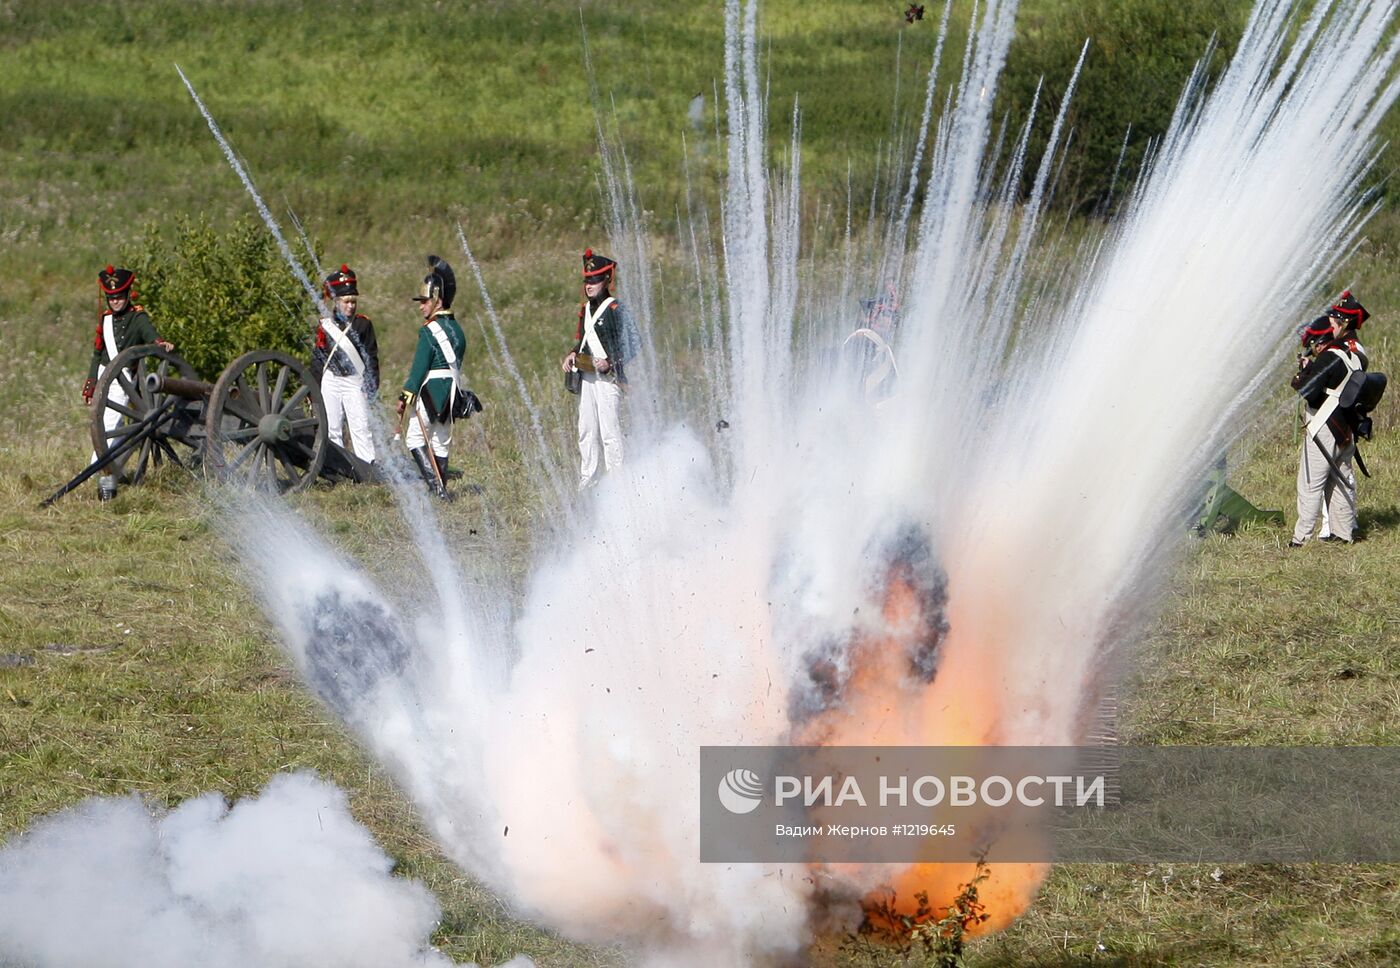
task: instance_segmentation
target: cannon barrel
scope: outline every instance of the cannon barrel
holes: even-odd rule
[[[207,400],[214,388],[213,384],[198,380],[181,378],[154,372],[145,375],[145,387],[149,393],[163,393],[189,400]]]

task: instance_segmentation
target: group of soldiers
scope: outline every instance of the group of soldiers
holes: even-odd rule
[[[1290,547],[1302,547],[1322,520],[1321,540],[1351,543],[1357,524],[1354,464],[1367,474],[1356,440],[1371,438],[1370,413],[1385,390],[1385,375],[1367,372],[1368,360],[1357,334],[1370,314],[1348,290],[1320,316],[1301,330],[1303,350],[1292,385],[1305,402],[1305,430],[1297,477],[1297,520]],[[561,362],[566,388],[578,396],[579,488],[583,490],[622,465],[624,453],[621,407],[626,385],[625,368],[639,348],[635,327],[613,294],[617,264],[587,248],[582,256],[582,294],[572,346]],[[451,265],[431,254],[416,300],[422,318],[413,360],[396,405],[403,441],[428,489],[446,499],[453,423],[483,409],[463,377],[467,339],[451,308],[457,286]],[[343,448],[346,425],[355,456],[373,465],[378,459],[369,415],[381,381],[378,345],[372,321],[358,310],[358,279],[344,263],[323,281],[331,315],[319,320],[312,352],[312,369],[324,396],[330,441]],[[83,397],[90,404],[101,371],[129,346],[155,344],[171,352],[173,344],[161,338],[144,309],[133,302],[134,272],[108,265],[98,275],[105,308],[99,319]],[[863,322],[842,344],[863,397],[876,408],[892,394],[899,374],[891,341],[900,316],[897,295],[893,290],[863,302]],[[99,495],[105,500],[116,494],[116,477],[109,474],[99,478]],[[120,381],[110,383],[110,399],[120,406],[127,403]],[[122,418],[119,408],[109,408],[103,417],[110,432]]]
[[[422,318],[413,359],[396,406],[403,441],[427,487],[440,498],[448,498],[449,457],[454,422],[482,410],[481,402],[465,381],[466,337],[451,308],[456,292],[455,274],[448,262],[430,254],[427,272],[415,297]],[[578,440],[581,461],[579,487],[586,488],[623,464],[623,440],[620,409],[626,382],[624,365],[637,353],[635,329],[612,293],[617,263],[588,249],[583,255],[582,296],[574,342],[562,362],[567,389],[579,395]],[[331,315],[319,319],[312,349],[312,370],[325,402],[329,441],[344,448],[347,425],[354,455],[368,464],[379,460],[371,427],[371,406],[380,388],[380,358],[373,322],[358,310],[358,277],[346,263],[327,276],[322,285]],[[84,403],[90,405],[101,373],[125,348],[153,344],[173,352],[174,343],[161,339],[145,309],[133,302],[134,271],[109,265],[98,274],[105,307],[99,316],[89,372],[83,388]],[[108,393],[111,404],[103,416],[109,432],[119,423],[127,400],[120,381],[112,381]],[[99,496],[106,501],[116,495],[117,477],[109,473],[99,478]]]

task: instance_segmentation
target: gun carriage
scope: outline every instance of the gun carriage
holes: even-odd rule
[[[361,482],[377,479],[375,467],[329,441],[325,406],[320,387],[307,366],[287,354],[270,351],[249,351],[229,364],[214,383],[203,382],[186,360],[153,344],[126,349],[104,369],[94,392],[90,428],[96,460],[43,504],[50,504],[97,473],[122,474],[130,484],[140,483],[148,472],[168,462],[231,484],[274,493],[289,493],[306,489],[319,477]],[[108,413],[116,413],[115,426],[108,427]]]

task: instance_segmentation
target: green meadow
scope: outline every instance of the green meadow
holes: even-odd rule
[[[524,921],[440,855],[393,783],[294,678],[214,528],[204,485],[171,468],[105,506],[90,485],[43,511],[37,504],[86,463],[90,447],[82,398],[101,265],[138,260],[151,232],[201,215],[223,230],[254,210],[174,69],[187,73],[288,233],[294,211],[330,264],[351,263],[379,334],[387,388],[406,374],[417,322],[410,302],[429,251],[458,266],[464,321],[485,313],[455,235],[462,225],[524,377],[564,451],[572,401],[557,389],[557,361],[573,332],[579,252],[607,246],[597,127],[625,145],[663,281],[679,275],[677,225],[689,173],[708,199],[723,162],[716,94],[723,95],[723,8],[717,1],[644,3],[239,0],[0,1],[0,655],[18,658],[0,665],[0,840],[85,797],[136,792],[165,805],[214,789],[232,798],[257,793],[278,770],[313,768],[350,792],[353,809],[408,876],[424,880],[445,909],[434,942],[456,960],[495,964],[523,951],[544,967],[623,964],[625,952],[578,946]],[[1162,744],[1395,745],[1400,737],[1400,396],[1394,390],[1375,415],[1377,438],[1365,453],[1375,477],[1361,482],[1361,543],[1287,551],[1288,531],[1262,525],[1191,540],[1150,612],[1121,699],[1125,741]],[[1006,932],[970,944],[968,965],[1241,965],[1382,966],[1400,963],[1400,868],[1309,865],[1067,865],[1054,869],[1030,911]],[[794,97],[802,108],[805,216],[840,223],[849,197],[857,220],[885,184],[890,145],[912,135],[941,7],[928,3],[925,22],[906,26],[900,2],[769,3],[762,16],[774,162],[784,158]],[[1226,54],[1243,26],[1242,4],[1027,0],[1002,94],[1006,111],[1022,110],[1041,71],[1054,106],[1085,34],[1101,38],[1087,64],[1062,206],[1084,232],[1103,191],[1106,130],[1116,159],[1122,120],[1163,125],[1192,55],[1214,31]],[[489,513],[501,522],[509,567],[523,568],[530,514],[502,376],[486,374],[488,408],[453,457],[479,487],[442,511],[449,538],[469,561],[501,557],[478,524]],[[324,532],[387,582],[404,578],[409,541],[384,488],[319,487],[289,500]],[[1351,285],[1373,313],[1366,340],[1375,370],[1395,370],[1400,218],[1384,209],[1328,289]],[[1230,483],[1259,506],[1292,512],[1297,451],[1292,400],[1280,390],[1231,456]],[[840,939],[819,939],[799,962],[830,966],[920,964],[919,957],[861,950]],[[660,294],[670,325],[683,328],[696,318],[678,284]],[[954,12],[957,50],[968,7]]]

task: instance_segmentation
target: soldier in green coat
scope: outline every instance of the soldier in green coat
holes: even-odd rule
[[[454,274],[449,264],[431,254],[428,258],[429,271],[415,300],[419,303],[423,320],[410,373],[404,384],[397,410],[401,417],[412,407],[405,432],[405,442],[426,483],[441,498],[447,498],[446,483],[454,412],[461,409],[457,398],[468,394],[460,372],[466,348],[465,335],[450,309],[456,287]]]
[[[156,344],[168,352],[174,349],[172,342],[161,340],[144,309],[132,302],[134,275],[132,270],[108,265],[99,274],[99,283],[106,308],[99,313],[90,366],[82,391],[85,404],[90,406],[100,375],[117,355],[129,347]],[[110,499],[116,495],[116,474],[104,474],[99,479],[99,495],[102,500]],[[111,383],[107,393],[108,402],[122,407],[129,400],[120,380]],[[103,415],[104,425],[108,431],[115,430],[123,415],[110,405]],[[97,460],[95,451],[91,461]]]

